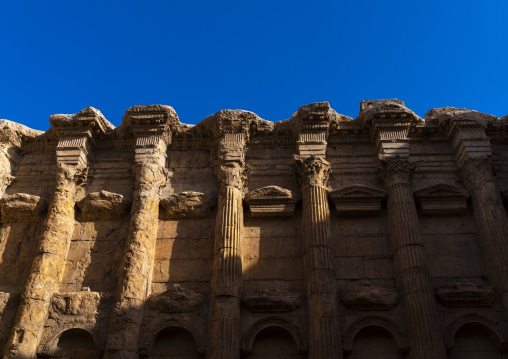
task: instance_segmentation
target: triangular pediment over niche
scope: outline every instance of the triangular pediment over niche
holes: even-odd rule
[[[347,200],[345,199],[367,198],[376,199],[380,198],[383,199],[386,193],[385,191],[377,188],[361,185],[352,185],[344,188],[331,191],[329,195],[331,199],[342,199]]]
[[[468,192],[464,189],[447,184],[439,184],[424,188],[419,190],[414,193],[416,199],[444,198],[468,199],[469,195]]]
[[[260,217],[267,216],[292,216],[294,213],[295,206],[297,199],[297,195],[287,189],[276,186],[268,186],[246,193],[245,200],[249,207],[252,216]]]
[[[329,198],[335,206],[336,210],[339,215],[374,215],[379,213],[381,209],[381,203],[387,193],[383,190],[377,188],[361,185],[353,185],[345,188],[335,190],[329,193]]]
[[[418,190],[414,194],[415,199],[418,204],[422,214],[427,215],[432,215],[459,214],[464,212],[467,207],[467,198],[469,197],[469,193],[464,189],[447,184],[439,184]]]

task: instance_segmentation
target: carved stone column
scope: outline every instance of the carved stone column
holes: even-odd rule
[[[151,275],[153,268],[153,263],[158,225],[159,203],[159,189],[165,182],[164,168],[156,163],[138,163],[133,166],[135,187],[128,238],[123,263],[124,268],[120,282],[117,305],[113,314],[107,346],[106,358],[138,358],[138,337],[143,315],[144,303],[149,293]]]
[[[240,357],[240,307],[242,288],[242,268],[243,226],[243,189],[246,181],[247,167],[244,161],[244,152],[245,143],[244,134],[224,134],[219,142],[219,164],[217,168],[217,176],[219,189],[218,210],[215,228],[214,262],[211,286],[211,300],[209,320],[207,358],[214,359],[235,359]]]
[[[316,156],[311,156],[306,158],[296,157],[297,173],[297,178],[301,187],[303,212],[302,224],[303,230],[305,278],[309,320],[309,359],[329,359],[342,358],[341,337],[338,319],[338,308],[333,259],[333,245],[331,237],[329,205],[327,198],[331,168],[328,162]]]
[[[411,183],[412,171],[412,166],[407,159],[396,156],[391,157],[380,155],[379,160],[380,174],[385,183],[387,192],[387,213],[394,254],[394,261],[399,290],[402,294],[404,306],[407,314],[410,344],[410,359],[446,359],[446,353],[442,336],[439,330],[440,326],[434,292],[431,283],[424,245],[421,236]]]
[[[488,124],[498,121],[495,117],[477,112],[461,109],[445,109],[432,109],[426,116],[435,118],[448,132],[448,138],[454,149],[460,171],[466,188],[470,191],[473,204],[473,212],[478,228],[479,238],[488,272],[489,279],[501,294],[504,310],[505,319],[508,320],[508,221],[500,193],[494,178],[492,164],[490,157],[492,153],[490,139],[485,132]]]
[[[127,110],[124,120],[125,125],[129,127],[136,138],[135,163],[132,169],[134,177],[134,190],[130,224],[123,262],[123,271],[120,278],[117,293],[117,303],[113,313],[104,357],[110,359],[117,359],[138,358],[138,340],[142,322],[145,302],[150,292],[159,216],[160,188],[166,184],[166,171],[165,167],[167,143],[170,139],[170,121],[178,121],[178,117],[172,108],[168,106],[152,105],[154,106],[136,106]]]
[[[22,295],[11,334],[3,358],[31,359],[35,357],[47,316],[52,295],[57,292],[64,273],[65,264],[75,224],[74,215],[76,192],[79,186],[85,182],[88,170],[88,165],[95,137],[113,128],[105,119],[99,111],[90,107],[74,115],[54,115],[50,117],[50,122],[53,129],[60,138],[56,149],[57,159],[56,187],[48,209],[48,214],[43,232],[39,241],[39,248],[32,265],[31,272]]]
[[[86,177],[86,169],[63,164],[59,164],[57,168],[57,185],[49,206],[48,215],[45,225],[45,229],[39,243],[39,249],[32,266],[31,272],[20,302],[11,335],[7,344],[4,358],[16,358],[23,359],[34,358],[39,343],[53,293],[57,292],[64,273],[65,263],[74,227],[74,211],[76,190],[78,185],[83,182]]]
[[[470,191],[473,204],[473,212],[478,227],[481,244],[484,250],[485,261],[489,270],[489,276],[494,284],[501,293],[505,315],[508,320],[508,221],[499,191],[498,190],[492,172],[492,164],[490,158],[484,156],[479,158],[471,157],[464,161],[460,167],[466,186]]]

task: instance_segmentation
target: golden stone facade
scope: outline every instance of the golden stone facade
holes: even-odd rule
[[[194,125],[182,124],[172,107],[159,105],[129,107],[120,126],[116,128],[91,106],[73,115],[50,115],[51,128],[44,133],[1,119],[0,142],[0,352],[4,359],[66,358],[136,359],[147,358],[268,359],[272,358],[345,359],[373,358],[390,359],[508,359],[508,216],[503,202],[508,202],[508,119],[463,109],[449,107],[430,110],[423,120],[397,99],[362,101],[357,119],[338,114],[326,101],[303,106],[286,121],[269,122],[248,111],[223,110]]]

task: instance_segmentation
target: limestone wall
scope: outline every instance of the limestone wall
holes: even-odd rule
[[[51,129],[42,133],[2,119],[0,134],[1,189],[0,210],[0,350],[3,358],[308,358],[507,358],[508,345],[508,153],[505,118],[454,108],[431,109],[423,120],[398,100],[363,101],[356,119],[338,114],[325,102],[300,107],[288,120],[272,123],[246,111],[222,110],[193,126],[182,124],[172,107],[160,105],[136,106],[127,110],[121,125],[115,129],[97,109],[87,108],[74,115],[51,115]]]

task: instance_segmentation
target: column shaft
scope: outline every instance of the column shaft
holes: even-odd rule
[[[333,245],[331,235],[330,215],[327,196],[329,180],[331,173],[330,164],[318,156],[302,157],[296,156],[296,162],[297,168],[296,177],[300,184],[302,195],[302,222],[306,293],[307,297],[309,325],[309,359],[332,359],[342,358],[341,337],[338,319],[338,308],[335,275],[333,261]]]
[[[305,275],[308,301],[309,319],[309,359],[342,358],[342,351],[340,345],[340,334],[338,319],[333,258],[333,248],[330,230],[330,218],[326,188],[310,185],[302,188],[303,214],[303,228]]]
[[[57,171],[57,185],[49,206],[45,227],[39,242],[39,248],[33,263],[30,275],[20,301],[13,328],[4,355],[4,359],[30,359],[35,358],[37,350],[53,293],[57,292],[64,273],[65,264],[74,228],[74,211],[76,191],[76,178],[83,174],[83,170],[75,167],[59,164]]]
[[[163,182],[164,170],[161,166],[155,163],[143,163],[134,165],[135,185],[129,231],[123,262],[124,268],[117,293],[118,298],[116,307],[112,317],[105,358],[114,359],[138,358],[138,338],[143,316],[144,303],[149,293],[152,273],[158,225],[159,207],[159,188]]]
[[[426,259],[425,251],[420,232],[418,218],[410,183],[397,181],[388,187],[387,192],[388,199],[387,204],[388,213],[396,273],[408,319],[410,346],[410,359],[443,359],[447,357],[442,336],[440,332],[440,327],[436,302]]]
[[[492,174],[492,166],[489,158],[471,158],[464,163],[461,167],[466,186],[470,190],[472,198],[474,215],[479,231],[479,238],[484,251],[485,260],[489,270],[489,275],[492,279],[494,285],[500,290],[505,310],[505,317],[508,318],[508,221],[499,191],[498,190]]]
[[[220,191],[215,233],[215,249],[213,273],[211,286],[212,296],[210,309],[207,357],[213,359],[228,359],[239,358],[240,354],[240,303],[242,288],[242,255],[243,221],[242,193],[239,189],[232,186],[224,186]]]

